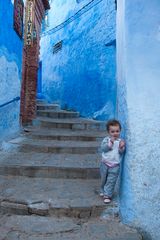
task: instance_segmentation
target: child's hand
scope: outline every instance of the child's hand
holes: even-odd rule
[[[111,137],[108,142],[108,144],[107,144],[109,149],[112,149],[114,141]]]
[[[119,151],[122,152],[125,150],[125,145],[126,145],[124,140],[121,140],[119,144]]]
[[[119,144],[119,148],[124,148],[125,146],[125,141],[123,140],[121,140]]]

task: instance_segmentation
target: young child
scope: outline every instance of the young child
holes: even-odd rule
[[[104,202],[105,203],[109,203],[111,200],[116,182],[118,177],[120,168],[120,164],[122,157],[123,154],[125,150],[125,141],[121,139],[120,138],[121,126],[120,122],[114,119],[108,121],[106,126],[107,128],[108,136],[104,138],[101,144],[102,156],[100,167],[101,183],[100,196],[103,196]]]

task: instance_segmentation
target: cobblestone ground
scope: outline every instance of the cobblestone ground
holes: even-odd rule
[[[120,240],[138,240],[142,239],[140,235],[135,231],[121,224],[118,218],[111,216],[107,218],[82,219],[72,218],[65,218],[67,217],[59,218],[48,217],[34,216],[35,215],[29,216],[19,216],[15,215],[13,216],[5,215],[1,216],[0,232],[1,236],[0,239],[3,240],[73,240],[71,239],[79,240],[83,238],[87,240]]]

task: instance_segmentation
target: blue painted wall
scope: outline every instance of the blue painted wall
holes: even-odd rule
[[[117,53],[118,100],[117,109],[118,117],[123,123],[127,144],[127,150],[124,161],[122,173],[121,189],[121,193],[120,197],[121,201],[121,214],[124,222],[136,227],[141,228],[145,235],[145,239],[159,240],[160,236],[160,219],[159,215],[160,205],[160,186],[159,182],[160,164],[160,130],[159,132],[160,106],[159,95],[160,83],[159,79],[160,73],[160,4],[158,0],[148,1],[150,0],[136,0],[132,1],[128,0],[118,1],[117,18]]]
[[[7,102],[19,96],[20,96],[21,77],[22,57],[22,42],[16,33],[13,28],[13,0],[6,0],[4,1],[0,1],[0,106]],[[4,136],[8,136],[15,132],[19,130],[19,125],[20,101],[15,102],[10,104],[4,107],[0,107],[0,138],[1,140]]]
[[[102,119],[106,119],[115,115],[116,93],[116,82],[115,78],[116,66],[115,25],[115,19],[116,13],[114,0],[97,0],[93,1],[89,0],[84,0],[78,3],[74,0],[56,0],[51,2],[51,10],[49,11],[48,20],[49,26],[46,30],[49,32],[42,35],[41,44],[42,76],[42,91],[44,96],[51,102],[58,101],[61,105],[73,109],[80,111],[81,115],[91,117]],[[62,50],[53,55],[53,46],[61,40],[63,41]],[[59,26],[59,30],[53,28],[70,18],[70,24],[65,23]]]

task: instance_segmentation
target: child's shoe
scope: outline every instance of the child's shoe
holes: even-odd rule
[[[104,195],[103,191],[102,193],[101,191],[99,194],[100,197],[103,197]]]
[[[111,198],[107,196],[104,196],[103,199],[104,203],[106,204],[111,202]]]

